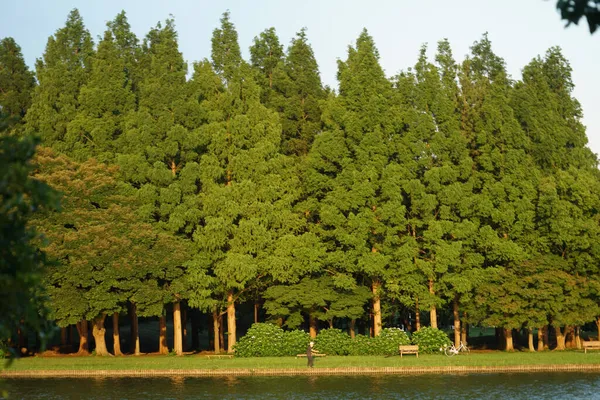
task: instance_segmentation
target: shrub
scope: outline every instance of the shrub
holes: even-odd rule
[[[246,334],[235,344],[235,355],[239,357],[262,357],[279,356],[283,355],[284,345],[284,331],[279,327],[270,323],[255,323],[250,328]]]
[[[412,334],[412,340],[413,344],[419,345],[419,352],[428,353],[434,353],[439,352],[440,348],[444,346],[450,346],[452,343],[448,337],[446,333],[438,329],[429,327],[425,327],[417,331]]]
[[[308,344],[310,341],[310,337],[308,333],[304,331],[300,330],[294,330],[290,331],[284,331],[284,342],[282,348],[282,355],[289,356],[294,356],[301,353],[305,353],[307,349]]]
[[[367,336],[361,335],[356,335],[354,339],[351,339],[348,350],[348,354],[357,356],[358,355],[374,355],[375,350],[373,340],[374,339]]]
[[[348,334],[339,329],[333,328],[329,328],[319,332],[315,340],[315,348],[320,352],[332,355],[347,355],[349,350],[350,341],[352,340]]]
[[[384,328],[376,339],[380,342],[377,347],[380,349],[381,353],[380,355],[390,355],[397,354],[399,345],[407,345],[411,343],[410,339],[406,332],[398,328]]]

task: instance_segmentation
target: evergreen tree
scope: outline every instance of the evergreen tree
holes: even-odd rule
[[[86,159],[93,156],[102,161],[112,161],[119,149],[120,136],[125,129],[125,116],[135,108],[135,98],[127,72],[125,55],[118,53],[119,49],[111,31],[108,29],[100,42],[92,63],[92,70],[88,83],[81,88],[79,96],[79,106],[77,116],[69,123],[64,140],[70,154],[77,159]]]
[[[143,310],[157,305],[161,307],[172,299],[157,299],[152,305],[151,300],[162,293],[172,269],[183,264],[189,256],[185,245],[147,223],[143,223],[135,213],[137,201],[129,188],[116,180],[117,169],[91,160],[79,164],[64,156],[59,156],[49,149],[41,148],[37,157],[39,169],[34,176],[62,193],[62,212],[47,213],[36,217],[32,224],[47,237],[47,243],[41,246],[56,263],[46,274],[51,313],[61,327],[93,319],[93,332],[97,355],[107,355],[104,323],[106,315],[123,311],[126,301],[140,298],[140,293],[150,294],[143,289],[152,284],[154,293],[137,303],[144,305]],[[86,344],[83,339],[80,343],[80,352],[87,351]],[[79,332],[82,339],[86,336],[85,332]]]
[[[394,156],[394,146],[387,141],[394,131],[396,119],[391,111],[392,88],[378,62],[379,56],[372,39],[365,30],[357,39],[356,48],[349,48],[347,61],[339,63],[338,79],[340,83],[340,94],[338,98],[331,95],[324,107],[323,118],[327,129],[317,137],[309,155],[306,179],[309,196],[318,201],[318,208],[314,210],[315,230],[329,251],[325,268],[345,276],[365,279],[372,291],[373,302],[374,334],[378,335],[381,329],[381,305],[380,300],[389,264],[389,255],[386,248],[396,231],[397,226],[388,227],[387,222],[398,222],[396,212],[403,207],[392,200],[394,194],[387,191],[388,171],[392,170],[395,164],[389,165]]]
[[[94,55],[93,42],[90,34],[85,27],[78,10],[74,9],[70,12],[65,27],[56,31],[55,35],[49,38],[43,57],[36,62],[36,75],[39,84],[34,91],[32,103],[26,119],[28,126],[28,131],[39,134],[42,138],[44,144],[55,148],[60,151],[70,151],[69,145],[64,141],[68,124],[76,117],[79,104],[79,95],[81,87],[88,82],[92,61]]]
[[[33,74],[26,65],[21,52],[21,49],[12,37],[8,37],[0,40],[0,132],[6,130],[11,130],[15,125],[20,123],[24,117],[31,103],[31,96],[35,86],[35,80]]]

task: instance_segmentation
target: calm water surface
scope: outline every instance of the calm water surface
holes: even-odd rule
[[[305,399],[600,399],[600,373],[536,373],[532,374],[480,374],[403,376],[397,375],[375,376],[333,376],[269,377],[151,378],[139,378],[21,379],[11,379],[3,381],[3,386],[8,389],[11,399]]]

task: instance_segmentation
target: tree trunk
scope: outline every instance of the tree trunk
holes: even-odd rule
[[[255,301],[254,304],[254,323],[258,323],[258,318],[260,305],[258,301]]]
[[[600,317],[598,317],[596,321],[597,328],[598,334],[597,340],[600,340]]]
[[[68,344],[72,346],[73,346],[75,334],[75,330],[77,330],[77,326],[75,325],[70,325],[69,328],[69,335]]]
[[[544,349],[544,343],[543,328],[538,328],[537,337],[538,341],[537,346],[537,351],[543,351]]]
[[[354,339],[356,334],[355,330],[356,324],[356,319],[351,319],[350,324],[350,335],[352,339]]]
[[[467,319],[467,313],[463,311],[463,319],[461,323],[461,340],[464,345],[468,345],[468,331],[469,327],[466,321]]]
[[[93,320],[92,333],[94,338],[95,344],[95,352],[97,356],[106,356],[110,355],[107,349],[106,345],[105,336],[106,330],[104,326],[104,322],[107,315],[103,314],[101,316],[96,318]]]
[[[87,320],[82,320],[76,324],[77,329],[79,336],[79,348],[77,354],[80,355],[88,355],[89,353],[88,329],[88,324]]]
[[[213,318],[213,322],[214,350],[215,354],[219,354],[220,352],[220,342],[219,338],[220,328],[220,317],[216,308],[214,308],[212,314]]]
[[[225,319],[224,321],[225,316],[224,315],[220,315],[219,322],[219,339],[220,347],[222,351],[226,351],[225,344]]]
[[[169,351],[167,343],[167,333],[166,316],[162,314],[159,318],[159,354],[161,354],[165,355],[169,353]]]
[[[457,348],[460,346],[461,336],[461,326],[460,319],[458,302],[458,298],[456,296],[453,301],[453,307],[454,329],[454,343]]]
[[[312,313],[310,314],[309,315],[309,328],[310,338],[314,339],[317,335],[317,322]]]
[[[534,339],[533,333],[533,329],[532,328],[528,328],[528,343],[529,351],[531,352],[535,352]]]
[[[236,328],[235,305],[233,295],[233,290],[229,290],[227,297],[227,316],[228,338],[228,346],[227,350],[229,354],[234,352],[234,347],[236,343]]]
[[[575,348],[576,346],[575,328],[572,326],[566,326],[564,335],[565,337],[565,344],[566,348]]]
[[[578,326],[576,326],[574,331],[575,341],[575,347],[580,350],[582,349],[582,343],[580,334],[581,330],[582,329]]]
[[[112,319],[113,325],[113,352],[115,356],[122,356],[123,354],[121,350],[120,342],[119,319],[119,313],[115,312]]]
[[[432,305],[430,309],[430,324],[431,328],[437,329],[438,328],[437,321],[437,313],[436,306]],[[429,291],[432,296],[436,295],[435,294],[433,284],[433,280],[429,280]]]
[[[542,330],[543,337],[544,349],[549,349],[549,325],[545,325]]]
[[[182,331],[182,342],[183,350],[184,352],[189,350],[188,341],[188,334],[187,325],[188,316],[187,307],[183,304],[181,308]]]
[[[183,355],[182,335],[181,316],[181,305],[180,301],[175,301],[173,304],[173,320],[174,342],[174,352],[179,356]]]
[[[141,355],[140,348],[139,328],[137,312],[137,307],[135,303],[131,303],[130,311],[131,329],[131,347],[130,352],[136,355]]]
[[[555,331],[556,335],[557,347],[554,349],[557,350],[565,350],[565,337],[560,327],[555,327]]]
[[[332,329],[333,329],[333,320],[331,319],[328,320],[329,328]]]
[[[505,327],[504,331],[505,345],[505,351],[514,351],[512,329],[506,329]]]
[[[380,299],[379,290],[381,285],[378,280],[374,280],[372,284],[373,302],[373,336],[379,336],[382,328],[381,311],[381,303]]]
[[[419,306],[418,297],[416,297],[415,302],[415,331],[419,331],[421,326],[420,319],[420,311]]]
[[[193,311],[191,312],[190,313],[191,325],[192,339],[191,337],[192,345],[192,349],[196,351],[200,350],[199,347],[200,347],[199,342],[199,337],[198,315],[197,311]]]

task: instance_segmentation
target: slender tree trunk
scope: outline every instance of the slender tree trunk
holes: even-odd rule
[[[458,303],[458,299],[456,296],[453,301],[453,307],[454,329],[454,343],[457,348],[460,346],[461,336],[461,327],[459,309]]]
[[[188,316],[187,307],[184,305],[182,305],[181,313],[182,317],[182,340],[183,350],[184,352],[189,350],[188,341],[188,331],[187,326]]]
[[[113,315],[112,321],[113,325],[113,352],[115,356],[122,356],[123,354],[121,350],[120,342],[119,319],[119,312],[114,312]]]
[[[331,329],[333,329],[333,319],[329,319],[328,322],[330,330]]]
[[[437,310],[435,305],[432,305],[430,309],[430,324],[431,328],[437,329],[438,328],[437,321]],[[434,285],[433,280],[429,279],[429,291],[433,298],[434,294],[435,296]]]
[[[554,349],[557,350],[565,350],[565,337],[560,327],[555,327],[555,331],[556,335],[557,347]]]
[[[317,334],[317,322],[312,313],[310,313],[309,316],[309,330],[310,338],[316,338]]]
[[[565,342],[566,348],[575,348],[576,346],[575,328],[572,326],[566,326],[565,329]]]
[[[219,322],[219,339],[220,347],[222,351],[226,351],[225,338],[225,319],[224,321],[225,316],[224,315],[220,315]]]
[[[578,326],[576,326],[574,331],[575,341],[575,347],[580,350],[581,348],[582,350],[582,343],[580,334],[581,328]]]
[[[538,328],[537,335],[537,341],[538,339],[537,346],[537,351],[543,351],[544,349],[544,343],[543,330],[542,328]]]
[[[107,350],[105,338],[106,330],[104,326],[106,315],[102,314],[101,316],[96,318],[93,320],[92,333],[94,338],[95,344],[95,351],[97,356],[107,356],[111,354]]]
[[[233,290],[229,290],[227,298],[227,312],[228,334],[228,346],[227,350],[229,354],[234,352],[234,347],[236,343],[236,326],[235,305],[233,295]]]
[[[278,327],[279,325],[280,329],[283,325],[284,321],[283,317],[278,317],[276,321]]]
[[[162,314],[159,318],[159,354],[161,354],[165,355],[169,353],[169,351],[167,343],[167,331],[166,316]]]
[[[258,323],[258,319],[259,309],[260,305],[259,305],[258,301],[255,301],[254,304],[254,323]]]
[[[192,349],[196,351],[200,350],[199,347],[200,347],[199,342],[199,331],[197,311],[194,311],[190,312],[191,325],[192,339],[191,337],[192,343]]]
[[[419,331],[421,326],[420,319],[420,313],[418,297],[416,297],[415,302],[415,331]]]
[[[533,330],[532,328],[528,328],[528,343],[529,351],[531,352],[535,352],[534,339]]]
[[[88,324],[87,320],[82,320],[76,324],[77,329],[79,336],[79,348],[77,354],[80,355],[88,355],[89,353],[88,329]]]
[[[505,327],[504,331],[505,345],[505,351],[514,351],[513,340],[512,329],[506,329]]]
[[[350,324],[350,335],[352,339],[354,339],[356,334],[355,330],[356,324],[356,319],[351,319]]]
[[[131,347],[130,351],[135,355],[141,355],[140,347],[139,326],[137,312],[137,307],[135,303],[131,303],[130,311],[131,329]]]
[[[72,346],[73,346],[74,342],[75,332],[77,329],[76,323],[75,325],[70,325],[69,328],[69,340],[68,344]]]
[[[175,301],[173,304],[173,320],[174,342],[174,352],[179,356],[183,355],[182,329],[181,322],[181,305],[180,301]]]
[[[468,343],[468,331],[469,327],[466,321],[467,319],[467,313],[463,311],[463,319],[461,323],[461,340],[463,344],[467,345]]]
[[[545,325],[542,329],[543,339],[544,346],[544,350],[549,349],[550,344],[549,343],[549,325]]]
[[[372,284],[373,302],[373,336],[379,336],[382,328],[381,311],[381,305],[380,296],[379,292],[381,284],[380,284],[379,280],[374,280]]]
[[[598,334],[597,340],[600,340],[600,317],[598,317],[596,321],[597,328]]]
[[[215,354],[219,354],[220,352],[220,342],[219,338],[220,326],[220,317],[216,308],[214,308],[212,313],[213,327],[213,334],[214,350]]]

